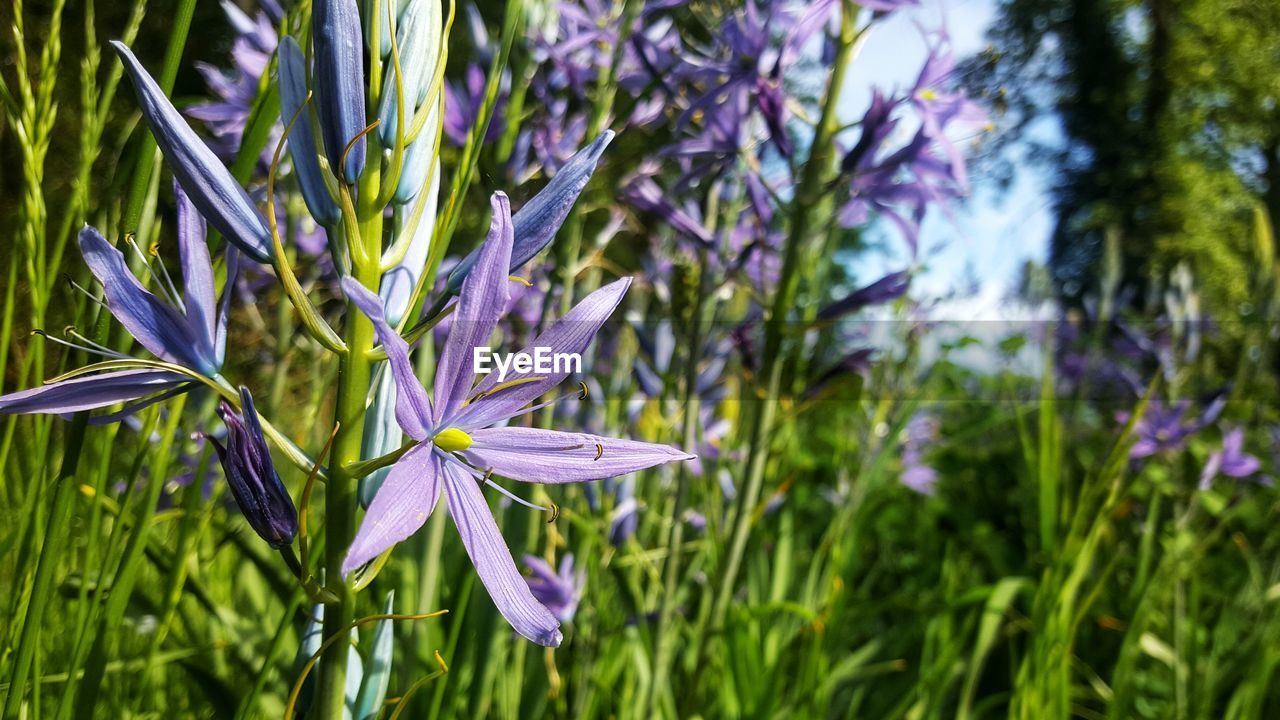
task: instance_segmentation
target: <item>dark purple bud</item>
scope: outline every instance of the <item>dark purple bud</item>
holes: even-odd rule
[[[576,200],[588,183],[604,150],[614,137],[614,133],[607,129],[589,145],[573,155],[545,187],[512,216],[514,243],[511,254],[510,269],[513,273],[549,244],[568,216]],[[461,288],[463,281],[479,257],[481,248],[477,247],[473,252],[461,261],[449,276],[448,291],[455,293]]]
[[[345,164],[339,169],[344,151],[366,127],[365,103],[364,52],[359,11],[356,0],[316,0],[313,12],[313,40],[315,56],[315,97],[325,151],[334,174],[348,183],[354,183],[363,170],[365,161],[365,139],[362,135],[347,155]]]
[[[238,415],[230,404],[223,400],[218,411],[227,428],[226,446],[212,439],[234,497],[243,515],[257,534],[274,547],[281,548],[291,545],[298,529],[298,515],[292,499],[275,470],[261,425],[248,389],[242,386],[240,392],[243,413]]]

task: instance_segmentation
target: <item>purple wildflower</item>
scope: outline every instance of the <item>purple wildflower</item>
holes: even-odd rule
[[[212,136],[207,143],[224,162],[232,161],[239,149],[248,118],[257,97],[261,78],[269,63],[278,41],[274,25],[280,18],[278,5],[264,3],[264,11],[259,11],[252,18],[229,0],[222,0],[221,5],[236,33],[231,53],[233,67],[227,70],[205,63],[197,63],[196,67],[204,78],[207,86],[216,99],[189,107],[184,114],[205,124]],[[260,159],[262,166],[268,165],[280,131],[276,128]]]
[[[532,555],[524,555],[524,563],[534,575],[526,578],[527,584],[535,599],[548,609],[560,622],[567,623],[573,620],[580,602],[585,585],[585,572],[581,567],[574,571],[574,555],[568,552],[561,560],[558,572],[543,559]]]
[[[1188,438],[1202,429],[1214,420],[1221,408],[1218,403],[1211,404],[1200,418],[1186,418],[1191,402],[1182,400],[1168,407],[1157,399],[1153,399],[1144,414],[1135,425],[1134,432],[1138,439],[1130,450],[1130,459],[1138,460],[1159,454],[1175,453],[1183,449]],[[1118,417],[1119,422],[1128,422],[1129,413],[1121,413]]]
[[[348,574],[419,530],[443,493],[450,513],[481,580],[503,616],[519,634],[542,645],[557,646],[562,638],[556,618],[535,599],[517,570],[481,492],[482,485],[504,491],[490,479],[494,474],[520,481],[562,484],[613,477],[692,457],[668,446],[575,433],[502,425],[531,411],[525,406],[565,380],[567,372],[545,374],[517,373],[501,384],[493,373],[473,386],[472,360],[475,348],[485,346],[508,299],[508,276],[514,237],[508,201],[502,193],[493,195],[493,223],[475,266],[463,282],[453,322],[438,365],[433,402],[414,375],[405,341],[385,322],[381,300],[349,277],[343,283],[348,296],[372,321],[386,353],[397,389],[396,418],[405,433],[420,443],[396,462],[370,505],[342,567]],[[549,328],[531,345],[559,352],[582,352],[617,306],[631,281],[622,279],[595,291]]]
[[[1199,486],[1202,491],[1210,488],[1214,479],[1220,475],[1236,479],[1243,479],[1254,475],[1262,468],[1258,458],[1245,452],[1243,448],[1245,434],[1241,428],[1236,428],[1224,433],[1221,449],[1211,454],[1203,469]]]
[[[178,207],[177,234],[184,286],[181,300],[160,284],[164,300],[144,288],[130,271],[122,253],[92,227],[82,228],[78,238],[81,251],[92,273],[103,286],[107,308],[141,345],[162,361],[187,369],[188,374],[157,368],[134,369],[83,375],[0,397],[0,413],[66,413],[99,408],[156,395],[106,418],[115,421],[153,402],[184,392],[192,386],[194,375],[217,376],[225,357],[227,307],[231,293],[225,290],[220,304],[217,299],[212,267],[205,241],[205,223],[180,188],[175,188]],[[87,342],[87,347],[74,346],[118,361],[129,358]],[[228,278],[235,275],[235,252],[229,249]]]
[[[925,462],[924,455],[928,447],[937,440],[940,428],[937,419],[924,413],[918,413],[911,418],[904,430],[905,437],[902,447],[902,459],[903,471],[900,479],[903,485],[920,494],[932,496],[935,492],[935,486],[937,479],[937,471]]]

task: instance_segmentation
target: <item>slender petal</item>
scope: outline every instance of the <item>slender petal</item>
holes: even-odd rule
[[[474,376],[474,347],[485,347],[507,304],[509,297],[508,267],[513,238],[509,203],[505,194],[498,192],[491,197],[493,216],[488,237],[480,249],[479,261],[463,283],[448,338],[436,374],[434,394],[437,419],[452,417],[465,400]]]
[[[589,181],[604,150],[614,137],[614,133],[607,129],[589,145],[578,152],[559,170],[546,187],[526,203],[512,218],[515,240],[510,260],[510,272],[518,269],[549,244],[567,217],[577,199]],[[456,293],[479,258],[479,248],[463,259],[449,276],[449,289]]]
[[[317,0],[313,6],[312,32],[315,55],[315,92],[323,142],[331,169],[348,183],[354,183],[362,171],[365,163],[365,140],[362,135],[350,149],[344,166],[341,161],[346,148],[365,128],[364,48],[361,33],[361,21],[356,0]]]
[[[215,282],[207,244],[205,221],[176,182],[174,188],[177,207],[177,236],[182,268],[184,301],[188,324],[201,344],[200,353],[209,357],[216,357],[215,347],[217,330],[217,306]]]
[[[474,466],[516,480],[549,484],[571,483],[615,477],[674,461],[691,460],[694,456],[666,445],[602,437],[594,435],[523,427],[496,427],[469,431],[474,444],[462,455]]]
[[[507,546],[498,529],[478,483],[454,464],[446,464],[444,468],[448,509],[481,580],[499,611],[519,634],[543,646],[558,647],[562,640],[558,621],[532,594],[525,580],[517,569]]]
[[[144,288],[129,270],[121,252],[106,241],[94,228],[86,226],[79,234],[79,242],[82,253],[93,274],[103,285],[107,303],[112,313],[145,348],[162,359],[181,364],[211,375],[217,372],[215,358],[202,352],[203,348],[184,317]]]
[[[854,291],[845,297],[820,310],[817,316],[819,320],[833,319],[859,310],[870,305],[882,304],[896,299],[905,294],[909,287],[911,276],[910,271],[902,270],[887,275],[867,286]]]
[[[113,46],[121,57],[136,90],[143,116],[147,120],[157,144],[170,164],[173,173],[200,212],[230,241],[259,262],[269,262],[272,255],[270,235],[265,220],[243,189],[209,147],[194,132],[126,45],[118,41],[112,41]]]
[[[0,396],[0,414],[60,414],[95,409],[133,400],[192,381],[190,377],[167,371],[152,369],[138,369],[84,376]]]
[[[544,347],[559,353],[580,353],[584,351],[605,321],[610,317],[630,286],[631,278],[623,278],[597,290],[585,298],[521,351],[532,355],[534,348]],[[463,410],[457,424],[464,427],[483,427],[507,418],[548,390],[558,385],[568,376],[568,372],[538,375],[544,379],[515,385],[477,400]],[[476,387],[471,397],[476,397],[493,389],[498,384],[497,373],[490,373]],[[508,374],[507,381],[536,376],[533,372]]]
[[[288,146],[304,200],[312,216],[318,223],[327,227],[334,225],[340,216],[340,212],[325,184],[318,158],[314,130],[311,120],[311,113],[309,109],[299,114],[290,132]],[[281,118],[283,123],[288,123],[302,106],[307,96],[305,58],[295,39],[286,35],[281,41],[278,50]]]
[[[368,509],[343,562],[342,571],[345,576],[416,532],[424,523],[436,505],[441,491],[441,464],[431,445],[425,444],[412,449],[393,465],[389,474]]]
[[[423,387],[416,377],[408,355],[409,349],[407,343],[386,323],[381,299],[363,287],[354,278],[347,276],[342,279],[343,289],[354,304],[371,320],[379,340],[384,347],[397,388],[396,398],[396,419],[407,434],[419,441],[427,439],[432,422],[431,403]]]

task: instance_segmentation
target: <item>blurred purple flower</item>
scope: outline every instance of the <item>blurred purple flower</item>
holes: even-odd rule
[[[444,133],[449,140],[459,147],[465,145],[467,138],[478,118],[483,105],[487,81],[484,70],[480,65],[472,63],[465,69],[463,78],[460,82],[446,81],[443,87],[445,98],[445,112],[443,122]],[[499,92],[491,120],[482,141],[486,144],[495,143],[501,136],[505,123],[503,119],[508,92],[506,88],[508,77],[503,76],[503,88]]]
[[[279,41],[274,26],[282,17],[282,9],[272,0],[258,3],[263,7],[252,18],[230,0],[222,0],[221,5],[235,33],[231,54],[232,67],[226,70],[204,62],[195,63],[215,100],[190,106],[185,112],[187,116],[202,122],[212,134],[207,143],[224,162],[231,162],[238,152],[249,115],[257,97],[260,82]],[[265,172],[281,133],[281,127],[276,125],[259,160],[260,170]]]
[[[843,298],[821,309],[816,317],[820,320],[830,320],[859,310],[868,306],[882,304],[903,297],[910,286],[911,274],[907,269],[889,274],[869,285],[854,291]]]
[[[533,574],[526,581],[533,597],[550,611],[561,623],[570,623],[574,618],[585,588],[585,571],[581,568],[574,572],[574,555],[568,552],[561,560],[558,572],[541,558],[527,554],[523,557],[525,564]]]
[[[918,411],[911,419],[904,430],[905,437],[902,447],[902,474],[900,479],[903,485],[920,494],[932,496],[935,492],[935,486],[937,479],[937,471],[925,462],[924,455],[928,448],[936,442],[939,436],[940,426],[936,418]]]
[[[1244,440],[1244,429],[1236,428],[1224,433],[1221,449],[1211,454],[1203,469],[1199,485],[1202,491],[1210,488],[1214,479],[1220,475],[1236,479],[1245,479],[1258,473],[1262,466],[1258,458],[1245,452],[1243,448]]]
[[[1130,459],[1140,460],[1154,455],[1181,451],[1190,437],[1215,420],[1222,407],[1217,403],[1211,404],[1199,418],[1186,418],[1191,402],[1182,399],[1169,407],[1158,399],[1152,399],[1143,415],[1133,428],[1137,439],[1130,451]],[[1126,412],[1116,415],[1119,423],[1129,422],[1130,414]]]

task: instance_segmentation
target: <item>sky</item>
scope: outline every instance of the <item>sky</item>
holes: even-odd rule
[[[947,213],[932,211],[922,227],[921,270],[913,283],[912,296],[919,298],[938,297],[966,287],[977,279],[977,308],[998,305],[1016,285],[1020,269],[1026,260],[1045,261],[1052,222],[1047,174],[1039,168],[1021,166],[1008,190],[998,192],[993,181],[972,175],[973,196]],[[984,35],[996,18],[996,0],[922,0],[921,8],[899,11],[877,23],[849,74],[840,110],[842,120],[860,118],[870,101],[872,86],[910,88],[928,53],[921,31],[947,28],[957,60],[981,51],[988,44]],[[903,242],[889,239],[886,245],[900,254],[868,259],[868,267],[854,269],[860,279],[873,280],[887,272],[900,269],[910,261]]]

